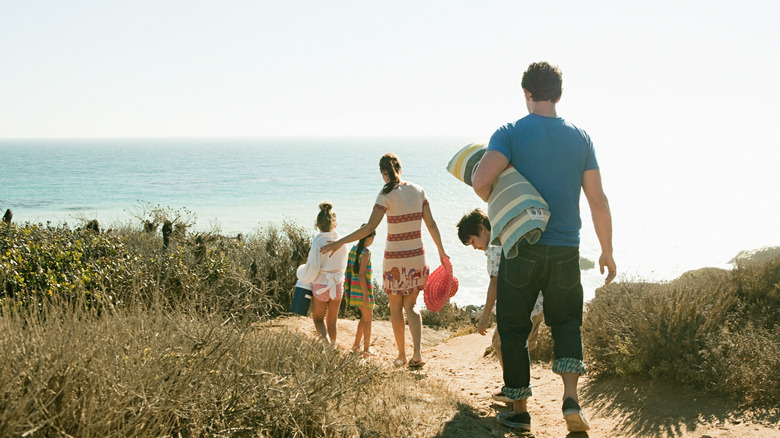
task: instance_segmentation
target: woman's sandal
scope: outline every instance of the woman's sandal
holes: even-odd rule
[[[409,368],[421,368],[425,363],[425,361],[421,360],[417,360],[411,359],[408,363]]]
[[[405,361],[399,358],[396,358],[393,362],[393,366],[396,367],[401,367],[405,365],[406,363]]]

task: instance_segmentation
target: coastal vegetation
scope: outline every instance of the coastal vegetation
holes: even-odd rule
[[[273,321],[289,309],[296,268],[306,258],[312,237],[293,222],[270,226],[245,236],[224,237],[218,231],[190,233],[191,218],[180,212],[156,208],[138,214],[138,222],[102,230],[95,224],[72,228],[65,224],[0,224],[0,436],[436,436],[444,425],[429,419],[450,417],[463,406],[449,389],[409,373],[400,373],[281,327]],[[583,327],[586,361],[596,375],[636,376],[676,381],[734,397],[746,403],[778,404],[780,393],[780,257],[757,263],[740,265],[732,271],[706,270],[691,272],[670,283],[618,283],[600,289],[587,307]],[[440,313],[423,312],[423,323],[462,334],[472,330],[481,313],[478,307],[448,304]],[[550,360],[553,351],[546,326],[532,355],[537,360]],[[386,298],[378,293],[376,318],[388,318]],[[342,317],[353,317],[353,309],[342,308]],[[168,229],[167,245],[161,232]]]
[[[597,290],[595,298],[589,302],[582,329],[584,342],[592,371],[598,374],[645,377],[679,382],[752,403],[765,403],[777,405],[780,400],[780,281],[780,256],[760,262],[746,262],[729,271],[711,268],[687,272],[677,279],[663,284],[638,282],[612,284]]]

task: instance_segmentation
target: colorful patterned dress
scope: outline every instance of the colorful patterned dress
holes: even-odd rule
[[[387,216],[387,225],[388,233],[383,262],[383,277],[382,288],[387,294],[402,295],[407,295],[418,292],[424,289],[429,273],[429,268],[426,261],[421,234],[423,207],[428,201],[422,188],[412,183],[405,182],[387,194],[379,194],[374,207],[383,211]]]
[[[349,254],[347,265],[345,272],[344,292],[350,306],[358,307],[363,306],[365,294],[361,287],[358,272],[353,272],[353,267],[358,257],[356,253],[357,251],[357,245],[354,245]],[[370,256],[368,259],[365,275],[365,280],[369,289],[367,292],[369,302],[367,308],[374,309],[374,296],[372,292],[372,266]],[[363,248],[361,256],[369,251],[367,248]]]

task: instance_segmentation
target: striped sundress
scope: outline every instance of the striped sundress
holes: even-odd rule
[[[383,275],[382,288],[386,294],[407,295],[418,292],[424,289],[429,273],[429,268],[426,262],[425,253],[421,236],[422,214],[423,207],[428,201],[422,188],[412,183],[405,182],[387,194],[379,194],[374,207],[384,212],[387,217],[387,239],[383,261]]]
[[[354,245],[349,254],[347,265],[345,272],[344,293],[348,300],[348,305],[358,307],[363,306],[364,300],[364,293],[360,284],[358,272],[353,272],[353,267],[357,258],[357,245]],[[365,280],[369,289],[367,294],[369,302],[367,308],[374,309],[374,296],[372,292],[372,269],[371,260],[369,256],[366,267]],[[361,256],[369,251],[367,248],[363,248]]]

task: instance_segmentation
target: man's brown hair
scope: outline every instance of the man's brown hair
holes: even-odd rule
[[[562,72],[558,67],[545,62],[537,62],[529,65],[528,69],[524,73],[522,79],[522,88],[530,92],[533,101],[537,102],[542,101],[547,101],[556,102],[560,99],[562,92]]]

